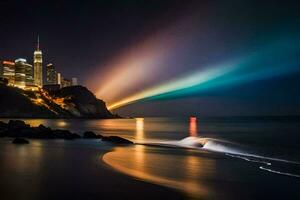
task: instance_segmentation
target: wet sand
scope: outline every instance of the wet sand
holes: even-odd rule
[[[29,199],[33,200],[68,199],[80,200],[85,199],[165,199],[185,199],[184,195],[171,189],[137,180],[128,176],[121,174],[105,164],[102,160],[102,156],[113,147],[95,140],[78,140],[74,141],[52,140],[31,140],[30,145],[18,145],[10,144],[11,140],[2,138],[0,141],[0,170],[1,174],[0,189],[0,195],[1,199],[19,200],[25,200]]]

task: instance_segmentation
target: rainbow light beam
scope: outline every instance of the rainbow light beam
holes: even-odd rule
[[[240,84],[251,81],[269,78],[276,76],[281,76],[290,73],[300,71],[299,67],[300,59],[297,52],[300,50],[299,40],[293,40],[289,39],[278,42],[271,46],[260,51],[255,52],[239,60],[228,63],[210,67],[205,70],[195,72],[195,73],[187,75],[181,78],[145,90],[132,95],[117,102],[108,105],[108,110],[113,110],[120,107],[140,101],[152,99],[159,99],[168,98],[176,96],[183,96],[197,93],[221,86],[227,86],[231,84]]]
[[[193,87],[206,82],[210,81],[219,77],[223,76],[233,70],[233,65],[224,65],[223,67],[219,67],[204,71],[202,71],[198,72],[186,77],[173,81],[151,88],[148,89],[130,96],[110,105],[108,105],[108,109],[111,110],[133,103],[146,98],[155,96],[167,93],[181,90]]]

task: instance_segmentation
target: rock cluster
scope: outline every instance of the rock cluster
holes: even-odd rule
[[[11,142],[14,144],[29,144],[29,141],[23,138],[16,138]]]
[[[90,139],[102,139],[100,140],[118,144],[133,144],[133,142],[123,138],[116,136],[103,136],[95,133],[91,131],[87,131],[83,133],[83,137],[75,133],[73,133],[68,130],[59,130],[61,129],[54,130],[41,124],[37,127],[32,127],[21,120],[9,120],[8,124],[0,121],[0,137],[8,137],[17,138],[12,142],[18,144],[22,143],[23,144],[29,142],[23,138],[38,139],[66,139],[68,140],[81,138]]]
[[[102,135],[98,135],[91,131],[86,131],[85,133],[84,131],[83,138],[92,139],[101,139],[104,137]]]
[[[118,144],[133,144],[133,142],[118,136],[106,136],[108,137],[104,137],[103,136],[102,141],[105,141]]]
[[[72,139],[81,138],[81,136],[75,133],[73,133],[67,130],[53,130],[50,128],[43,125],[39,125],[38,127],[32,127],[24,122],[25,121],[17,120],[10,120],[7,124],[3,122],[0,122],[0,137],[10,137],[25,138],[46,139]]]

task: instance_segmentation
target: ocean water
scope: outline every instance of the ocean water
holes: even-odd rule
[[[114,170],[140,180],[176,189],[184,193],[190,199],[300,199],[300,118],[296,117],[218,117],[198,118],[192,117],[190,118],[143,118],[129,119],[95,120],[29,119],[25,121],[33,126],[41,124],[59,129],[68,129],[81,134],[85,131],[90,130],[102,135],[117,135],[134,141],[138,145],[123,147],[116,147],[112,149],[102,157],[103,161]]]

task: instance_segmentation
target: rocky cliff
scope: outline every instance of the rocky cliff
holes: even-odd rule
[[[65,99],[65,103],[69,104],[69,108],[67,108],[71,113],[77,117],[92,118],[110,118],[114,117],[108,110],[106,107],[105,102],[95,97],[94,94],[85,87],[79,86],[74,86],[70,87],[66,87],[61,89],[54,93],[54,97],[57,98],[61,98]]]
[[[116,117],[108,111],[104,102],[96,98],[87,88],[80,86],[75,86],[63,88],[51,94],[50,94],[45,91],[27,91],[12,87],[8,87],[4,85],[0,85],[0,117],[3,118],[112,118]]]

